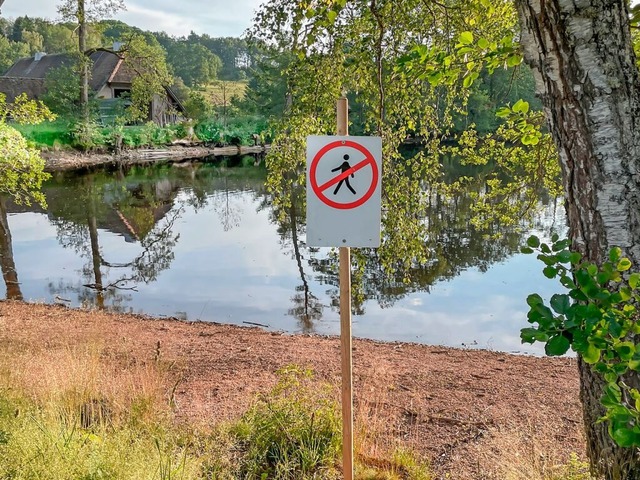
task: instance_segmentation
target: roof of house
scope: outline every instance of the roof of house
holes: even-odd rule
[[[4,75],[4,77],[9,77],[29,79],[40,79],[44,80],[48,72],[53,69],[72,64],[72,56],[68,54],[53,54],[40,57],[29,57],[18,60]],[[92,90],[97,91],[104,86],[113,74],[117,72],[122,62],[119,56],[114,53],[101,50],[92,52],[89,57],[92,62],[91,76],[89,85]],[[127,73],[120,75],[118,81],[130,83],[133,75]]]
[[[13,102],[17,96],[25,92],[29,98],[39,99],[44,91],[44,79],[32,78],[0,77],[0,92],[5,94],[8,102]]]
[[[0,77],[0,92],[5,93],[9,102],[13,101],[18,94],[25,92],[31,98],[39,99],[45,91],[45,76],[53,69],[72,64],[73,57],[69,54],[58,54],[44,55],[40,54],[34,57],[22,58],[10,67],[4,75]],[[136,75],[135,70],[126,64],[122,58],[113,52],[104,50],[96,50],[89,55],[92,65],[89,86],[91,90],[98,92],[107,84],[130,84]],[[166,92],[180,110],[184,112],[184,108],[169,87],[165,87]]]

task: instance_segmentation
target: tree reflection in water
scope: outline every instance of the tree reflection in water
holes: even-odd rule
[[[83,261],[78,279],[50,282],[49,293],[72,303],[121,310],[136,304],[136,290],[140,285],[154,282],[162,272],[171,268],[179,241],[178,222],[184,214],[217,216],[221,235],[241,229],[243,216],[253,214],[245,205],[255,205],[258,212],[265,211],[276,230],[280,249],[294,262],[297,280],[289,296],[289,306],[283,309],[297,321],[297,331],[312,332],[328,310],[338,311],[338,264],[336,252],[310,248],[305,245],[305,192],[295,172],[284,176],[278,193],[268,193],[264,184],[265,170],[263,166],[254,166],[255,158],[246,158],[120,169],[64,176],[48,183],[45,190],[49,206],[46,213],[56,229],[58,242],[65,248],[74,251]],[[464,190],[442,193],[441,189],[425,185],[419,209],[412,210],[416,243],[421,249],[413,258],[403,258],[402,240],[407,234],[396,235],[391,224],[386,224],[381,249],[352,249],[352,305],[356,315],[364,314],[367,304],[373,302],[386,309],[411,293],[428,291],[436,282],[452,279],[466,269],[476,268],[482,272],[517,252],[523,240],[523,229],[502,227],[497,220],[476,227],[469,222],[474,203],[485,187],[479,174]],[[7,219],[7,209],[0,203],[0,256],[8,298],[20,298],[22,294],[17,280]],[[213,265],[211,275],[200,287],[203,296],[211,287],[208,281],[221,281]],[[179,309],[180,286],[176,290],[175,307]],[[23,207],[8,205],[9,211],[25,211]],[[522,220],[521,227],[529,227],[529,223]],[[216,238],[208,248],[216,248]],[[118,241],[114,249],[114,233]]]
[[[0,264],[6,288],[6,298],[13,300],[23,300],[23,296],[21,291],[15,264],[12,245],[12,240],[8,220],[6,204],[6,199],[0,195]]]
[[[120,310],[123,303],[131,298],[126,291],[135,291],[139,283],[149,283],[155,281],[160,272],[169,268],[174,257],[173,250],[180,236],[172,233],[174,224],[183,212],[182,208],[174,205],[177,188],[165,175],[139,175],[137,168],[128,172],[121,169],[113,173],[98,172],[85,175],[74,184],[73,195],[68,195],[69,184],[45,190],[49,205],[48,214],[57,231],[58,240],[63,247],[73,249],[82,257],[88,259],[81,272],[82,278],[77,284],[50,284],[49,291],[63,299],[71,293],[76,294],[81,304]],[[137,243],[140,249],[129,261],[117,262],[105,258],[99,243],[101,229],[122,235],[126,242]]]

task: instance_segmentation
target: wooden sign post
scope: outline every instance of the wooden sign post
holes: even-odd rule
[[[343,453],[344,480],[354,480],[353,456],[352,334],[351,315],[351,292],[350,247],[363,247],[376,248],[380,246],[382,149],[382,138],[369,136],[348,137],[348,100],[341,97],[337,102],[337,136],[322,136],[312,135],[307,137],[307,221],[306,238],[308,246],[339,248],[339,262],[342,401]]]
[[[339,273],[340,295],[341,352],[342,400],[343,473],[345,480],[353,480],[354,473],[353,458],[353,399],[352,376],[352,340],[351,315],[350,247],[339,247]],[[348,99],[343,97],[337,100],[337,136],[348,136]]]

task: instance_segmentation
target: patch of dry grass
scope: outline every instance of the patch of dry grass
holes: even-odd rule
[[[487,478],[499,480],[592,480],[586,460],[573,453],[569,457],[561,456],[558,452],[557,444],[558,440],[554,432],[542,430],[531,423],[526,429],[517,428],[492,432],[486,443],[482,447],[482,451],[479,455],[481,468],[487,473]]]
[[[420,458],[412,447],[416,436],[409,425],[403,442],[393,440],[395,436],[389,434],[389,429],[397,426],[390,425],[384,420],[390,417],[382,412],[389,409],[392,402],[388,391],[377,388],[365,381],[358,391],[357,403],[354,413],[354,452],[356,467],[356,478],[360,480],[399,480],[403,479],[422,480],[429,480],[433,478],[431,470],[426,459]]]
[[[145,415],[156,417],[168,414],[170,405],[169,393],[171,385],[178,373],[173,371],[173,367],[159,362],[140,363],[128,357],[126,352],[113,351],[96,342],[77,346],[65,346],[43,349],[28,345],[20,351],[10,354],[5,350],[0,358],[0,369],[3,383],[21,392],[39,404],[60,403],[70,410],[81,411],[84,405],[98,402],[104,405],[111,417],[128,417],[131,409],[135,407],[138,418],[143,420]]]

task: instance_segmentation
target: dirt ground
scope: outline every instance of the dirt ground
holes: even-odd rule
[[[427,457],[438,479],[533,479],[567,461],[571,452],[581,455],[584,450],[576,362],[568,358],[551,359],[512,355],[488,351],[456,349],[401,343],[387,343],[355,339],[353,353],[356,424],[373,424],[389,444],[404,445]],[[130,315],[68,309],[64,307],[4,301],[0,303],[0,348],[19,348],[40,343],[45,350],[87,344],[96,340],[119,352],[126,352],[130,361],[147,362],[160,356],[179,365],[180,381],[176,390],[177,417],[182,420],[213,423],[238,417],[250,404],[258,392],[267,392],[276,380],[275,372],[281,367],[294,364],[312,368],[318,382],[340,385],[339,338],[271,333],[258,329],[206,323],[192,323]]]

